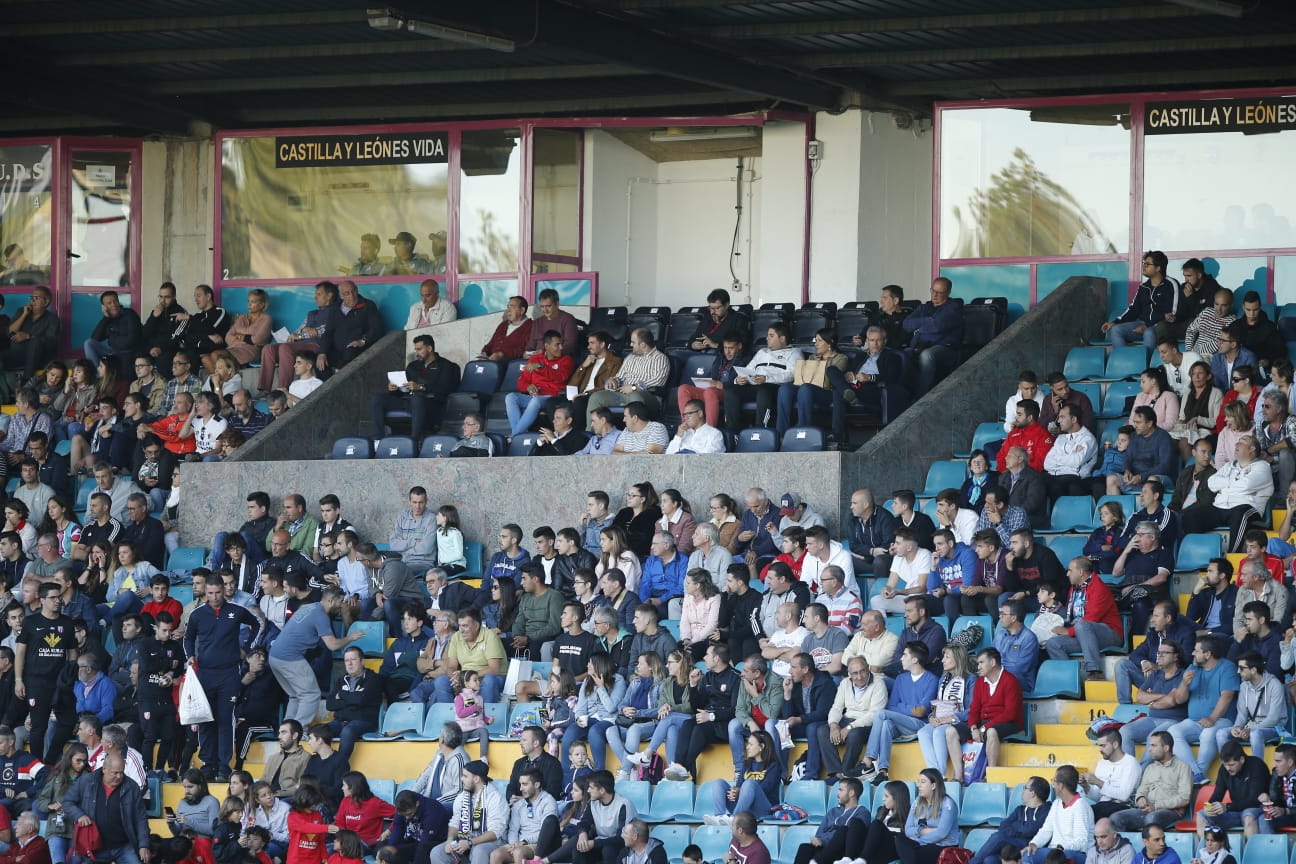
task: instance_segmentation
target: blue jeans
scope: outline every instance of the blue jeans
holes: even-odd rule
[[[570,768],[569,754],[571,745],[577,741],[587,741],[595,771],[602,771],[606,766],[607,729],[614,724],[607,721],[598,721],[591,718],[587,727],[582,728],[575,722],[569,723],[563,733],[560,759],[564,772]]]
[[[46,838],[52,862],[62,862],[66,861],[68,852],[71,846],[71,838],[60,837],[56,836],[51,836]]]
[[[605,732],[607,742],[613,754],[621,764],[625,767],[629,755],[638,752],[640,743],[646,738],[650,738],[657,725],[657,720],[641,723],[637,723],[628,727],[620,727],[614,724],[609,725]]]
[[[511,429],[511,436],[517,436],[527,432],[535,421],[542,409],[547,406],[553,397],[545,396],[533,396],[523,393],[516,392],[505,395],[505,406]]]
[[[675,763],[679,729],[685,721],[692,719],[693,715],[680,712],[672,712],[663,720],[659,721],[647,748],[647,752],[651,753],[657,751],[665,741],[666,745],[666,762]]]
[[[378,731],[378,725],[368,721],[354,720],[345,722],[339,721],[331,721],[328,726],[339,742],[337,754],[348,761],[354,750],[357,741],[366,733]]]
[[[1055,636],[1050,638],[1046,646],[1048,655],[1051,659],[1067,660],[1072,652],[1079,651],[1083,654],[1086,671],[1102,671],[1101,649],[1106,647],[1118,645],[1121,641],[1113,629],[1104,623],[1081,620],[1074,623],[1075,636]]]
[[[1130,344],[1141,344],[1150,349],[1156,347],[1156,339],[1154,328],[1146,325],[1141,321],[1133,321],[1114,325],[1108,334],[1114,347],[1123,347]],[[1141,334],[1133,332],[1139,327],[1145,327]]]
[[[90,361],[93,365],[97,366],[101,358],[107,356],[111,356],[115,353],[108,342],[90,339],[86,339],[83,344],[83,348],[86,359]]]
[[[489,674],[484,672],[480,674],[481,682],[481,692],[483,701],[488,704],[500,702],[505,679],[502,675]],[[433,680],[433,694],[437,702],[453,703],[454,697],[449,674]],[[427,683],[423,682],[414,689],[419,691]],[[411,700],[414,701],[414,691],[411,691]]]
[[[870,760],[874,761],[880,769],[888,769],[893,740],[898,737],[917,733],[927,722],[926,718],[920,718],[890,710],[885,710],[875,717],[866,749],[866,754]]]
[[[1253,727],[1249,732],[1248,739],[1254,756],[1263,760],[1265,756],[1264,752],[1265,744],[1279,739],[1278,730],[1273,727]],[[1203,730],[1201,737],[1202,744],[1201,749],[1205,750],[1205,740],[1210,733],[1214,733],[1213,752],[1217,752],[1220,747],[1226,742],[1234,739],[1231,733],[1232,724],[1221,721],[1209,730]],[[1204,768],[1209,766],[1209,761],[1198,757]]]
[[[949,758],[949,745],[946,735],[947,725],[936,726],[929,722],[918,730],[918,738],[920,749],[924,757],[925,766],[941,772],[943,776],[947,776],[946,769]]]
[[[1216,742],[1214,734],[1206,734],[1209,730],[1203,728],[1196,719],[1189,718],[1171,725],[1168,730],[1173,738],[1175,755],[1187,762],[1194,775],[1204,774],[1216,755]],[[1194,742],[1200,744],[1198,756],[1194,757],[1191,746]]]
[[[736,801],[729,800],[728,793],[732,786],[726,780],[718,780],[713,787],[713,806],[716,816],[741,812],[750,812],[757,820],[768,816],[772,807],[763,789],[757,781],[745,778],[741,783]]]
[[[1140,664],[1125,657],[1119,661],[1116,667],[1116,689],[1118,704],[1132,704],[1131,687],[1141,687],[1146,680]]]
[[[133,848],[128,844],[112,849],[103,847],[94,854],[94,861],[110,861],[116,864],[141,864],[137,849]],[[144,837],[141,841],[147,843],[148,838]]]
[[[728,737],[733,763],[737,771],[744,762],[744,752],[746,736],[745,725],[741,720],[735,718],[728,723]],[[776,727],[777,721],[773,719],[768,719],[764,726],[765,731],[769,733],[777,745],[779,738]]]
[[[832,395],[831,390],[808,384],[798,385],[791,383],[786,383],[779,386],[777,394],[776,435],[781,442],[784,433],[792,426],[813,426],[813,411],[815,407],[832,408]]]

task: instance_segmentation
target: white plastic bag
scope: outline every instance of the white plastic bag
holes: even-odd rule
[[[179,711],[180,723],[185,726],[212,722],[214,717],[209,701],[201,684],[196,674],[191,670],[185,676],[181,688]]]

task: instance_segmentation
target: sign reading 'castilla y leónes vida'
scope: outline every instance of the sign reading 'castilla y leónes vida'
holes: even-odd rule
[[[447,162],[448,142],[446,132],[418,132],[414,133],[383,133],[364,135],[326,135],[284,136],[275,138],[276,168],[339,166],[372,166]]]
[[[1151,102],[1146,105],[1145,135],[1155,135],[1222,132],[1270,133],[1296,129],[1296,97],[1257,97],[1250,98],[1164,102]]]

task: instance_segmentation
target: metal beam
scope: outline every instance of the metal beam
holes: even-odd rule
[[[240,62],[330,58],[372,55],[443,53],[470,50],[464,46],[433,39],[421,38],[386,42],[363,40],[323,44],[284,46],[261,46],[238,48],[198,48],[143,50],[93,53],[81,52],[54,57],[54,65],[62,67],[97,67],[165,64],[169,63]]]
[[[119,130],[121,125],[119,121],[96,116],[46,115],[18,115],[7,109],[0,118],[0,133],[31,135],[45,132],[94,130],[105,129]]]
[[[363,24],[366,20],[365,10],[361,4],[357,8],[325,11],[204,16],[179,16],[156,18],[138,18],[37,22],[9,24],[0,31],[0,40],[5,40],[84,35],[198,31],[214,30],[257,29],[276,27],[311,26],[342,24]]]
[[[390,119],[411,120],[496,116],[503,117],[558,113],[604,112],[643,109],[700,106],[750,107],[755,101],[749,93],[738,91],[700,92],[694,91],[685,93],[664,93],[625,97],[608,97],[538,100],[493,103],[477,101],[459,104],[429,104],[380,106],[371,104],[347,106],[318,106],[295,108],[269,108],[247,109],[239,112],[238,120],[247,123],[296,123],[373,121]]]
[[[713,25],[685,28],[683,32],[699,37],[729,39],[755,39],[834,35],[870,34],[919,31],[1066,25],[1086,23],[1107,23],[1127,21],[1149,21],[1202,16],[1207,13],[1170,5],[1131,5],[1124,7],[1111,8],[1039,10],[1024,12],[827,20],[823,18],[740,24]]]
[[[785,62],[800,64],[812,68],[843,68],[888,65],[918,65],[965,62],[1011,61],[1025,58],[1052,59],[1079,57],[1129,56],[1147,54],[1147,41],[1139,39],[1115,42],[1093,43],[1080,41],[1049,45],[1020,45],[993,47],[834,52],[820,52],[779,57]],[[1260,35],[1162,40],[1157,43],[1157,51],[1175,55],[1208,51],[1214,56],[1219,51],[1289,47],[1296,44],[1296,33],[1276,33],[1267,35]]]
[[[1174,69],[1154,72],[1120,72],[1044,77],[1000,77],[986,76],[973,79],[939,79],[891,84],[886,92],[898,96],[920,96],[936,99],[956,98],[967,95],[984,96],[988,95],[1007,96],[1047,91],[1081,90],[1099,92],[1105,90],[1139,90],[1154,87],[1174,87],[1193,84],[1289,82],[1296,78],[1296,66],[1273,66],[1225,69],[1211,68]]]
[[[287,92],[308,90],[410,86],[427,86],[515,81],[536,81],[586,78],[635,77],[647,74],[641,70],[614,64],[575,64],[568,65],[504,67],[411,72],[373,73],[356,72],[347,74],[163,81],[150,86],[148,92],[157,95],[196,94],[271,91]]]

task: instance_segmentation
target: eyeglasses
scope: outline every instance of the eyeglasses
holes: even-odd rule
[[[1234,376],[1231,380],[1235,383],[1242,382],[1248,380],[1247,378]]]
[[[702,412],[698,410],[694,409],[695,410],[689,410],[683,412],[682,416],[689,416],[701,414]]]

